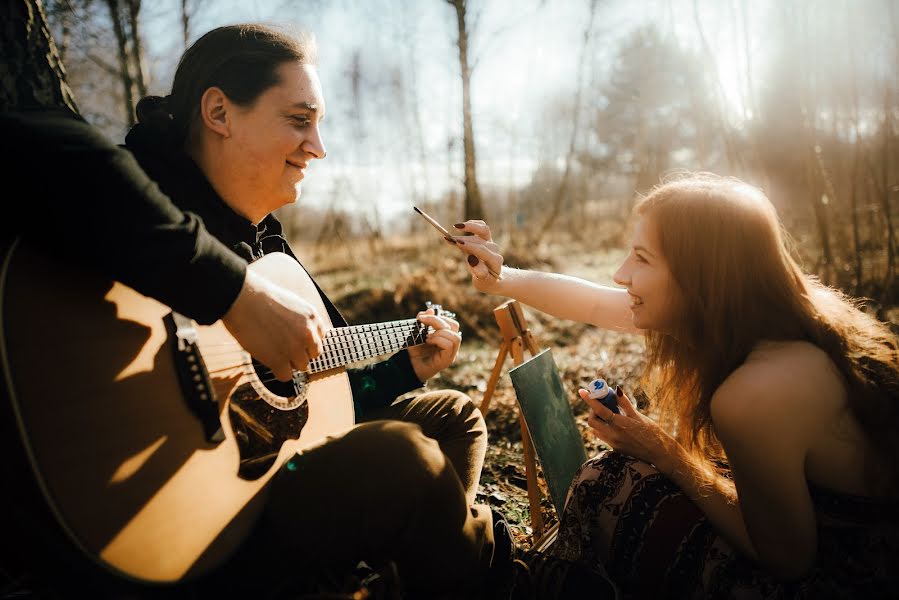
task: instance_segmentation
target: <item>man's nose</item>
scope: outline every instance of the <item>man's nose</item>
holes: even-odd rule
[[[314,133],[302,144],[301,148],[307,153],[318,159],[323,159],[327,154],[319,128],[315,126]]]

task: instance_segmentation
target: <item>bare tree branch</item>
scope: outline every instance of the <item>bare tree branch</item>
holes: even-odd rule
[[[589,17],[583,32],[579,62],[576,88],[574,101],[572,130],[565,162],[565,168],[561,180],[551,203],[549,211],[543,223],[534,233],[533,244],[538,245],[544,235],[553,225],[561,212],[562,203],[569,189],[572,167],[574,162],[577,140],[580,131],[581,105],[587,60],[597,8],[599,0],[590,0]]]

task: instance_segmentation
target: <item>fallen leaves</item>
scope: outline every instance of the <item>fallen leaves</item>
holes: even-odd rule
[[[460,257],[446,254],[453,248],[435,247],[429,243],[415,247],[408,239],[395,248],[383,243],[380,255],[324,266],[325,276],[319,277],[315,265],[308,265],[324,290],[335,290],[333,300],[351,323],[373,322],[408,318],[423,308],[426,301],[434,301],[457,313],[464,342],[456,363],[428,382],[430,389],[451,388],[467,393],[477,403],[481,402],[499,350],[500,334],[491,311],[505,299],[474,291]],[[601,330],[585,324],[559,320],[524,306],[530,330],[541,348],[551,347],[589,456],[604,448],[587,425],[587,406],[577,397],[577,389],[598,376],[635,394],[639,391],[638,378],[645,362],[642,336]],[[516,398],[507,373],[513,362],[507,358],[486,417],[489,442],[476,502],[492,505],[505,515],[520,547],[530,548],[532,531]],[[608,282],[618,255],[613,251],[602,255],[579,247],[542,246],[539,257],[532,257],[523,249],[504,254],[507,263],[557,271],[552,256],[565,256],[566,272],[600,282]],[[547,529],[558,520],[538,465],[538,484],[541,490],[541,512]]]

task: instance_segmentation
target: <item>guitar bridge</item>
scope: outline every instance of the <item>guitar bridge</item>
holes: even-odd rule
[[[197,347],[198,334],[194,322],[190,319],[173,311],[163,319],[172,345],[172,353],[184,399],[190,409],[202,424],[206,441],[215,444],[221,443],[225,438],[218,412],[218,404],[205,363]]]

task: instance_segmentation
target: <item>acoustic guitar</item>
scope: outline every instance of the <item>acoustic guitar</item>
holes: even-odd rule
[[[322,354],[285,384],[241,348],[221,322],[203,327],[123,284],[64,267],[19,243],[4,253],[0,275],[0,359],[13,414],[35,478],[59,524],[84,553],[123,577],[146,582],[179,582],[198,576],[224,561],[248,534],[262,506],[267,482],[295,453],[354,425],[354,408],[345,366],[424,342],[430,329],[415,319],[334,328],[313,281],[288,255],[273,252],[248,267],[313,304],[328,325]]]

